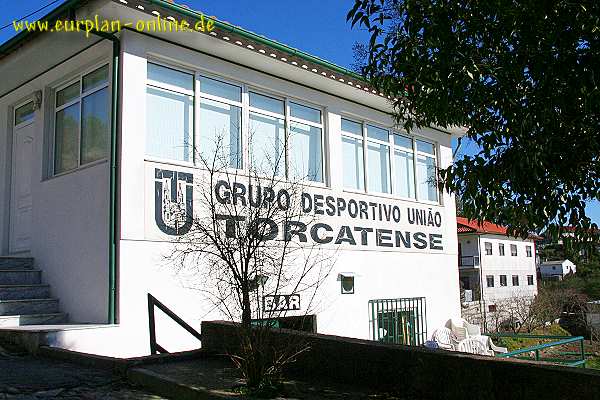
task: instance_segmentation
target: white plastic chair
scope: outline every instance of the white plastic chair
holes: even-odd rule
[[[488,343],[489,347],[491,350],[493,355],[497,353],[507,353],[508,351],[509,350],[505,347],[496,346],[493,342],[491,338],[488,338]]]
[[[492,355],[488,349],[478,340],[473,338],[468,338],[459,342],[457,349],[460,353],[461,352],[480,355],[485,355],[487,356]]]
[[[434,331],[432,336],[432,340],[436,342],[441,349],[449,350],[454,351],[458,342],[455,335],[450,329],[446,328],[439,328]]]
[[[468,338],[473,336],[477,336],[481,335],[481,330],[478,325],[470,324],[465,320],[461,318],[451,319],[447,322],[446,327],[451,329],[455,335],[458,341],[461,341]]]

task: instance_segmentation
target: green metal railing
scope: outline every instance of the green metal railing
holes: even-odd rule
[[[497,338],[527,339],[548,340],[552,340],[551,342],[535,345],[505,353],[499,353],[495,356],[502,358],[515,358],[529,360],[541,361],[555,363],[575,367],[581,367],[585,368],[586,356],[584,348],[584,338],[581,336],[551,336],[527,334],[497,333],[486,333],[486,335]],[[549,357],[543,356],[542,352],[552,348],[565,345],[578,342],[578,351],[557,351],[553,353],[557,356],[567,356],[571,358]]]
[[[426,300],[423,296],[414,298],[378,299],[369,301],[370,320],[369,321],[372,340],[388,343],[419,346],[425,343],[427,336],[426,307]]]

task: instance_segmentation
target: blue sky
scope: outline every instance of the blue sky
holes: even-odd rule
[[[351,28],[345,21],[345,17],[353,2],[349,0],[304,0],[300,1],[284,0],[263,0],[259,1],[241,0],[209,0],[179,0],[175,2],[187,5],[208,15],[213,15],[220,19],[245,28],[348,68],[353,62],[352,46],[357,41],[365,42],[368,38],[367,32]],[[1,27],[50,3],[53,0],[21,0],[17,1],[1,0],[3,2],[0,23]],[[588,207],[589,214],[595,222],[600,223],[600,203],[595,202]],[[0,43],[5,41],[15,34],[12,25],[0,31]],[[66,0],[61,0],[28,19],[30,20],[42,16]],[[467,144],[464,149],[467,154],[477,151],[475,146]]]

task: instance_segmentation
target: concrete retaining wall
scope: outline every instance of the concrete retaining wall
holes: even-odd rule
[[[545,365],[524,361],[514,361],[415,347],[379,344],[371,341],[285,330],[274,332],[273,341],[283,343],[305,339],[311,350],[301,356],[290,369],[290,375],[305,379],[329,379],[339,382],[392,391],[425,399],[545,399],[600,399],[600,371]],[[228,322],[212,321],[202,323],[203,350],[212,353],[233,353],[237,345],[235,325]]]

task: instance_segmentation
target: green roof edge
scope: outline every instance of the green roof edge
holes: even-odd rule
[[[297,57],[344,75],[350,76],[354,79],[366,82],[366,79],[361,75],[355,72],[315,56],[244,29],[205,15],[213,20],[217,28],[231,32],[264,45]],[[150,3],[196,19],[200,18],[203,14],[185,7],[163,0],[145,0]],[[0,46],[0,55],[10,52],[11,49],[17,46],[31,35],[40,32],[30,32],[25,30],[21,32],[1,45]],[[83,1],[81,0],[68,0],[39,20],[51,20],[57,17],[67,10]]]

